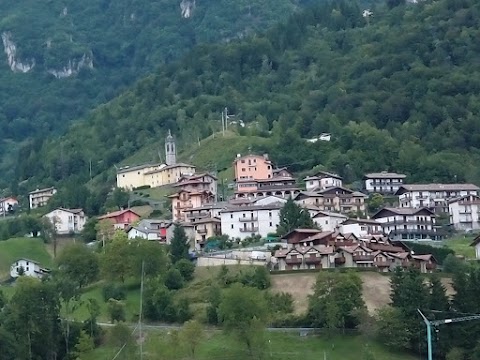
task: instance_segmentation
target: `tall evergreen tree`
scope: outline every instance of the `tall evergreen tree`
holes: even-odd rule
[[[170,253],[171,259],[174,264],[182,259],[189,259],[188,253],[189,247],[189,240],[187,236],[183,227],[178,224],[175,224],[173,235],[170,246]]]
[[[277,227],[277,234],[281,236],[286,234],[292,230],[298,228],[311,228],[309,229],[317,228],[316,224],[313,221],[307,209],[303,208],[295,203],[290,197],[281,210],[279,215],[280,219],[279,225]]]

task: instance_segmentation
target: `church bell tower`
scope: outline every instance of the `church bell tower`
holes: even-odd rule
[[[168,134],[167,138],[166,136],[165,144],[166,164],[168,165],[172,165],[176,164],[176,146],[175,141],[169,129]]]

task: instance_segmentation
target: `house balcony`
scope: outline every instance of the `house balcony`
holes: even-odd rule
[[[381,224],[390,225],[399,225],[418,224],[433,225],[435,224],[431,221],[433,220],[420,220],[412,219],[408,219],[406,220],[395,220],[383,223]]]
[[[373,265],[380,268],[385,267],[390,267],[391,263],[387,261],[374,261]]]
[[[204,227],[199,227],[201,228],[197,228],[196,232],[200,234],[205,234],[207,233],[207,229]]]
[[[308,264],[317,264],[321,263],[321,257],[313,256],[309,256],[305,257],[305,263]]]
[[[345,264],[346,260],[344,256],[339,256],[341,257],[336,257],[335,260],[335,264],[339,264],[340,265]]]
[[[183,203],[185,204],[181,204],[177,206],[177,209],[188,209],[193,208],[193,204],[191,203]]]
[[[459,214],[472,214],[472,210],[471,209],[467,210],[463,209],[464,210],[459,210]]]
[[[258,221],[258,217],[244,217],[246,218],[240,217],[239,220],[241,222],[254,222]]]
[[[253,233],[258,232],[258,227],[246,227],[244,228],[240,228],[240,232],[249,233]]]
[[[195,214],[189,214],[188,213],[187,218],[191,219],[196,218],[205,218],[210,216],[210,214],[206,213],[199,213]]]
[[[285,261],[287,264],[292,265],[297,265],[302,263],[302,258],[294,257],[290,258],[286,258]]]
[[[353,255],[353,260],[356,261],[372,261],[374,260],[374,256],[372,255]]]
[[[460,219],[459,222],[462,223],[471,223],[474,221],[470,218],[466,218],[468,219]]]

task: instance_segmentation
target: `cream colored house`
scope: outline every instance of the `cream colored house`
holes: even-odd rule
[[[29,193],[29,199],[30,209],[34,209],[40,207],[45,206],[50,199],[57,191],[55,188],[51,187],[50,188],[40,189],[38,189]]]

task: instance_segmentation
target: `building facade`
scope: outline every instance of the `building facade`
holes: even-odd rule
[[[122,229],[126,230],[129,227],[134,223],[140,220],[140,216],[131,209],[124,209],[126,210],[121,210],[105,214],[97,218],[100,221],[106,221],[111,223],[114,229]]]
[[[448,202],[449,209],[450,223],[454,226],[455,230],[460,231],[469,231],[476,230],[480,229],[480,196],[476,195],[466,195],[459,198],[457,198]]]
[[[406,175],[402,174],[388,172],[384,171],[378,173],[369,173],[364,176],[364,186],[365,190],[369,193],[392,194],[396,193],[403,184]]]
[[[15,210],[18,206],[18,201],[16,198],[12,197],[8,197],[0,199],[0,215],[7,214]]]
[[[53,195],[56,194],[57,190],[55,188],[51,187],[50,188],[40,189],[38,189],[29,193],[29,203],[30,209],[33,209],[45,206]]]
[[[317,207],[321,210],[343,213],[352,213],[365,212],[365,199],[368,197],[365,194],[342,187],[331,187],[315,192],[307,191],[301,192],[294,197],[294,201],[298,204],[302,206],[312,205]]]
[[[49,270],[41,267],[40,263],[33,260],[27,259],[22,258],[17,260],[11,265],[10,270],[10,275],[12,278],[16,278],[20,276],[27,276],[36,278],[40,279],[44,276],[50,272]]]
[[[201,207],[207,204],[214,203],[215,199],[215,195],[208,191],[193,191],[181,190],[167,197],[172,200],[172,218],[174,222],[188,222],[187,215],[187,211],[192,209]]]
[[[63,235],[76,234],[80,233],[83,229],[88,218],[85,215],[84,211],[81,209],[70,209],[58,208],[44,215],[44,217],[49,219],[51,223],[55,226],[56,232],[59,235]]]
[[[347,216],[339,213],[335,213],[326,211],[318,211],[312,218],[315,224],[324,231],[334,231],[340,227],[342,223],[348,219]]]
[[[422,239],[441,240],[442,236],[440,232],[437,231],[435,224],[435,214],[429,208],[389,208],[387,207],[380,210],[371,217],[381,224],[384,233],[394,240],[415,240]]]
[[[415,208],[420,208],[425,207],[430,209],[437,213],[449,213],[449,208],[448,201],[457,198],[469,195],[479,195],[480,188],[478,186],[471,184],[413,184],[409,185],[402,185],[395,194],[399,197],[399,201],[400,207]]]
[[[227,235],[231,238],[237,238],[242,239],[253,236],[258,235],[265,237],[270,233],[274,233],[279,223],[279,215],[280,209],[285,205],[282,203],[273,203],[275,204],[263,205],[235,206],[229,206],[220,212],[221,226],[222,234]]]
[[[314,175],[304,178],[306,189],[308,191],[322,190],[331,187],[343,187],[343,179],[339,175],[322,171],[320,171]]]

